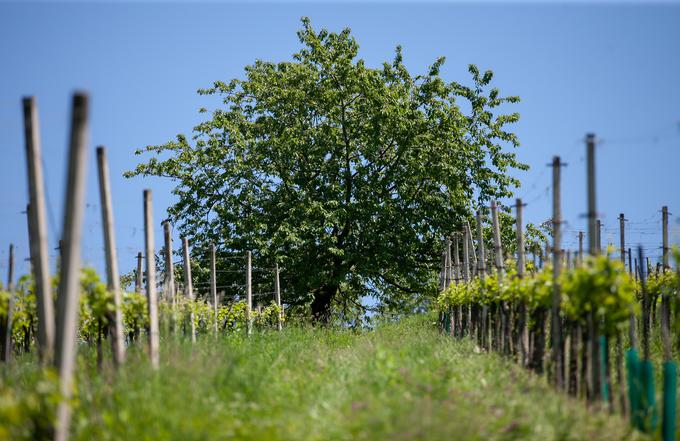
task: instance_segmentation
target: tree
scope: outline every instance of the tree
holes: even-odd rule
[[[424,75],[411,76],[403,63],[401,47],[397,47],[393,61],[371,69],[358,55],[359,46],[348,28],[339,33],[314,30],[306,17],[298,34],[302,47],[290,61],[275,63],[259,60],[245,68],[245,79],[215,82],[211,88],[199,90],[199,94],[220,96],[222,103],[206,121],[195,126],[191,140],[182,134],[170,142],[137,150],[153,156],[125,176],[160,176],[174,180],[178,202],[169,209],[169,216],[194,243],[217,242],[221,250],[241,251],[252,248],[255,260],[278,261],[284,268],[285,301],[298,304],[310,302],[314,320],[325,323],[330,319],[332,308],[358,304],[363,295],[373,295],[384,305],[397,305],[436,286],[439,242],[443,236],[458,230],[474,204],[512,195],[511,189],[520,183],[509,174],[514,169],[526,169],[506,147],[518,147],[517,137],[503,127],[518,120],[518,113],[501,114],[498,106],[519,101],[517,97],[501,97],[497,89],[489,87],[493,75],[469,65],[473,86],[444,81],[439,73],[445,58],[438,58]],[[469,111],[460,110],[459,99]]]

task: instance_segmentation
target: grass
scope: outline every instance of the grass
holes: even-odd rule
[[[98,375],[91,354],[81,356],[71,439],[84,440],[396,440],[606,440],[637,439],[622,419],[603,413],[590,414],[582,403],[554,393],[543,381],[498,356],[476,353],[470,341],[454,341],[438,334],[428,317],[419,316],[358,334],[351,331],[290,328],[281,333],[271,332],[250,337],[228,336],[216,341],[208,337],[193,345],[185,341],[164,341],[161,370],[153,373],[141,351],[129,350],[127,365],[117,374],[108,368]],[[31,360],[23,359],[4,372],[0,392],[0,439],[31,439],[31,419],[13,416],[11,407],[33,410],[33,420],[50,405],[34,401],[49,401],[49,390],[22,408],[15,403],[31,400],[28,390],[38,388],[39,371]]]

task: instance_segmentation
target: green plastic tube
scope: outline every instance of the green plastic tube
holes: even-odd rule
[[[606,338],[603,334],[599,339],[600,349],[600,375],[601,393],[602,399],[605,403],[609,401],[609,386],[606,379],[607,365],[607,342]]]
[[[658,415],[655,396],[654,369],[651,360],[642,360],[640,363],[640,379],[642,387],[641,400],[641,407],[643,420],[642,423],[642,432],[651,433],[656,429],[658,422]]]
[[[628,394],[630,406],[630,420],[631,426],[638,429],[642,430],[642,423],[640,403],[640,389],[641,391],[639,368],[639,359],[637,351],[633,348],[627,350],[626,355],[627,380],[628,386]]]
[[[672,361],[668,361],[663,364],[663,409],[662,432],[662,437],[663,441],[675,441],[676,423],[676,407],[677,377],[678,373],[676,363]]]

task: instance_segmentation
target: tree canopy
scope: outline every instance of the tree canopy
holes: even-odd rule
[[[151,156],[125,176],[158,176],[173,179],[178,200],[168,211],[171,221],[196,244],[216,243],[221,250],[252,250],[257,259],[280,262],[285,273],[284,301],[295,304],[310,304],[315,319],[327,322],[333,310],[342,311],[359,303],[362,296],[373,295],[387,309],[410,304],[436,287],[442,237],[459,230],[477,204],[496,198],[512,196],[512,189],[520,184],[510,173],[527,167],[516,159],[513,149],[519,145],[516,135],[505,128],[519,119],[518,113],[501,113],[503,104],[518,102],[517,96],[502,97],[498,89],[490,87],[493,74],[470,65],[471,85],[445,81],[440,74],[445,58],[436,59],[425,74],[412,75],[404,65],[401,47],[397,47],[393,60],[373,69],[358,57],[359,45],[348,28],[340,32],[316,31],[305,17],[298,35],[302,47],[290,60],[276,63],[258,60],[245,68],[245,78],[216,83],[198,94],[219,96],[221,104],[187,136],[136,151]]]

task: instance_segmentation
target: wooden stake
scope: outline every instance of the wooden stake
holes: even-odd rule
[[[583,264],[583,260],[584,248],[583,244],[584,236],[584,232],[579,230],[578,235],[579,248],[578,255],[578,264],[581,265]]]
[[[481,210],[478,210],[476,214],[478,241],[478,248],[479,256],[477,261],[478,263],[478,275],[483,285],[484,284],[485,276],[485,253],[483,235],[483,227]],[[482,313],[480,332],[478,332],[481,347],[486,349],[488,346],[488,306],[483,304],[481,315]]]
[[[517,198],[515,207],[516,209],[516,226],[517,248],[517,271],[518,277],[523,278],[525,269],[525,248],[523,232],[522,217],[522,199]]]
[[[211,275],[210,279],[212,299],[213,304],[214,320],[214,333],[217,337],[218,329],[218,312],[216,280],[216,249],[214,243],[211,246],[210,263],[211,261]]]
[[[135,278],[135,292],[137,293],[141,293],[142,287],[143,268],[142,264],[143,260],[143,256],[142,252],[138,252],[137,257],[137,270]]]
[[[107,289],[113,294],[114,300],[113,326],[112,329],[112,346],[114,363],[117,367],[123,364],[125,356],[125,349],[123,335],[122,298],[119,275],[116,247],[114,223],[110,190],[108,163],[106,157],[106,149],[102,146],[97,147],[97,159],[100,194],[105,250],[105,256],[107,275]]]
[[[498,275],[499,282],[502,280],[504,268],[503,257],[503,253],[501,243],[500,232],[500,228],[497,209],[497,202],[492,199],[491,204],[492,222],[494,241],[494,254],[496,270]]]
[[[36,100],[32,97],[24,97],[23,102],[23,109],[29,197],[30,210],[28,212],[30,253],[34,280],[38,319],[37,330],[38,351],[42,364],[48,364],[52,361],[54,353],[55,324],[51,282],[49,272],[49,266],[43,170],[38,117]]]
[[[472,233],[469,221],[466,221],[466,229],[468,234],[470,251],[470,258],[473,275],[477,273],[477,253],[475,247],[474,241],[474,237]]]
[[[247,302],[246,307],[246,316],[247,336],[252,334],[252,292],[252,254],[249,249],[246,253],[246,298]]]
[[[470,249],[469,251],[470,235],[469,230],[466,226],[463,233],[464,237],[463,244],[463,278],[466,283],[470,281]]]
[[[552,302],[551,327],[552,341],[551,345],[555,384],[556,388],[561,391],[564,387],[564,356],[560,314],[561,300],[560,280],[561,264],[561,188],[560,175],[562,163],[559,156],[554,156],[552,164],[553,190],[553,214],[552,219],[553,247],[553,291]]]
[[[664,354],[664,361],[671,361],[670,322],[671,315],[670,312],[670,298],[668,294],[664,293],[661,296],[661,317],[660,321],[662,342]],[[670,268],[669,263],[668,228],[668,210],[667,206],[662,206],[662,247],[663,251],[662,256],[662,271],[664,272]]]
[[[73,372],[76,359],[81,265],[80,259],[82,226],[84,210],[87,158],[88,116],[88,96],[77,92],[73,97],[67,182],[65,196],[63,235],[64,247],[62,251],[63,259],[60,266],[60,280],[57,297],[55,365],[58,371],[61,400],[58,405],[55,432],[55,441],[68,441],[71,415],[70,401],[73,390]]]
[[[282,311],[280,281],[279,272],[279,268],[278,263],[275,263],[275,278],[274,282],[275,294],[275,300],[279,310],[277,325],[278,332],[282,330],[283,318]]]
[[[175,294],[174,268],[173,257],[171,226],[169,221],[163,222],[164,232],[164,247],[165,255],[164,253],[165,263],[165,280],[164,284],[165,288],[165,298],[171,302],[174,308],[176,303]]]
[[[152,367],[157,370],[160,364],[159,349],[159,332],[158,303],[156,287],[155,244],[153,226],[153,215],[152,194],[151,190],[147,189],[143,192],[144,198],[145,251],[146,257],[146,289],[149,317],[149,351]]]
[[[620,213],[619,217],[620,231],[620,258],[622,263],[625,269],[626,263],[626,259],[625,236],[625,218],[623,213]]]
[[[3,350],[0,356],[4,362],[8,362],[12,359],[13,351],[12,327],[13,321],[14,293],[14,245],[10,243],[9,250],[8,272],[7,289],[9,294],[7,316],[5,324],[4,335]]]
[[[188,238],[182,238],[183,250],[184,279],[185,296],[190,302],[194,300],[192,280],[192,276],[190,256]],[[190,312],[190,321],[191,339],[192,343],[196,343],[196,330],[194,320],[194,314],[192,309]]]
[[[589,254],[596,257],[599,253],[598,228],[596,202],[595,173],[595,134],[587,134],[587,195],[588,209],[587,214],[588,222]],[[588,320],[590,349],[591,381],[592,400],[596,401],[600,400],[601,396],[599,336],[597,330],[599,317],[595,316],[595,312],[591,312]]]
[[[454,259],[453,257],[454,270],[453,279],[457,285],[460,281],[461,274],[460,273],[460,267],[459,244],[459,236],[456,234],[454,237]]]

